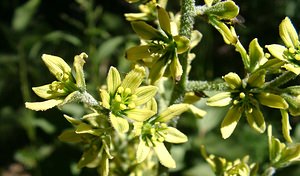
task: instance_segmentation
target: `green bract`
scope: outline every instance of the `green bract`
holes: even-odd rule
[[[51,84],[47,84],[42,86],[32,88],[35,93],[42,98],[47,99],[46,101],[40,102],[26,102],[26,107],[30,109],[38,111],[41,110],[46,110],[54,107],[60,105],[74,101],[78,101],[82,95],[84,96],[86,88],[83,71],[83,66],[85,62],[84,60],[88,57],[85,53],[81,53],[81,54],[74,57],[74,64],[75,77],[72,75],[70,66],[60,57],[51,55],[43,54],[42,57],[43,60],[46,65],[51,73],[56,77],[57,81],[53,81]]]
[[[263,115],[260,109],[260,104],[269,107],[283,110],[288,108],[287,102],[280,96],[264,90],[259,90],[264,86],[265,82],[265,76],[266,72],[263,70],[261,70],[252,74],[245,80],[241,80],[237,74],[233,73],[229,73],[223,77],[229,88],[229,91],[225,92],[219,93],[211,97],[207,101],[207,105],[212,106],[226,106],[232,104],[226,115],[221,125],[221,131],[223,138],[228,138],[233,132],[241,116],[245,114],[248,122],[251,127],[260,133],[264,132],[266,127]],[[289,136],[285,130],[284,132],[285,136]],[[283,129],[287,129],[286,126],[288,125],[283,125]]]
[[[109,117],[113,127],[120,133],[124,133],[129,130],[129,126],[128,122],[126,118],[132,120],[141,122],[146,120],[156,113],[156,112],[142,107],[142,105],[146,103],[152,99],[155,95],[157,91],[157,87],[153,86],[140,86],[145,76],[145,69],[137,65],[133,70],[128,73],[122,81],[119,73],[117,69],[113,67],[111,67],[108,73],[107,80],[107,90],[103,89],[100,89],[100,95],[102,100],[101,105],[110,111]]]
[[[161,7],[157,6],[157,10],[159,25],[159,29],[154,28],[148,24],[142,21],[135,21],[131,23],[133,29],[145,43],[144,45],[138,46],[133,47],[127,50],[126,55],[127,59],[136,62],[141,63],[150,68],[149,78],[151,84],[155,84],[165,73],[170,72],[173,78],[177,81],[181,80],[182,71],[182,67],[179,61],[178,55],[187,51],[190,47],[190,41],[186,37],[175,34],[173,34],[177,32],[172,29],[170,19],[168,13]]]
[[[280,44],[275,44],[267,45],[266,47],[273,56],[278,59],[285,62],[285,64],[281,67],[283,67],[287,70],[291,71],[297,75],[299,75],[300,73],[300,45],[298,35],[293,25],[288,17],[286,17],[281,23],[279,27],[279,34],[285,45],[286,46],[278,45]]]

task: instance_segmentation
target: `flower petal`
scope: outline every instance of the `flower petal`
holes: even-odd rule
[[[264,59],[264,54],[263,49],[259,44],[257,38],[256,38],[252,40],[249,45],[249,53],[250,63],[250,67],[251,71],[255,71],[260,65],[265,64],[260,61]]]
[[[285,64],[281,67],[283,67],[287,70],[291,71],[297,75],[299,75],[300,73],[300,67],[298,66],[296,66],[292,64]]]
[[[284,110],[281,110],[282,120],[282,131],[283,135],[287,142],[291,142],[289,143],[293,142],[291,137],[290,134],[290,130],[292,129],[289,122],[289,117],[288,113]]]
[[[286,17],[281,23],[279,26],[279,33],[281,38],[287,47],[288,48],[292,47],[293,48],[297,48],[299,44],[298,34],[297,33],[293,25],[288,17]]]
[[[178,35],[173,37],[176,44],[177,52],[179,54],[181,54],[187,51],[190,47],[190,41],[187,37],[183,36],[180,36]]]
[[[126,110],[126,113],[127,117],[133,120],[141,122],[145,121],[151,117],[156,114],[156,112],[148,109],[141,109],[133,108],[135,109]]]
[[[40,102],[26,102],[25,105],[26,108],[37,111],[44,111],[52,108],[62,103],[65,100],[59,99],[51,99],[46,101]]]
[[[242,111],[241,111],[239,106],[231,106],[222,122],[221,127],[221,133],[223,138],[225,139],[229,137],[233,132],[238,122],[239,121],[242,114]]]
[[[219,93],[213,96],[206,100],[208,101],[205,103],[209,106],[214,106],[221,107],[229,105],[231,103],[232,99],[230,96],[231,96],[231,93],[229,92],[223,92]]]
[[[138,106],[143,104],[147,102],[152,99],[155,95],[158,89],[156,86],[143,86],[138,88],[137,88],[134,94],[137,95],[137,99],[133,101],[135,102],[134,103]]]
[[[175,128],[171,127],[167,127],[167,130],[163,132],[165,132],[168,134],[165,137],[165,141],[172,143],[183,143],[188,141],[188,140],[187,136]]]
[[[138,35],[143,39],[148,40],[153,40],[162,39],[163,37],[161,33],[159,31],[148,24],[142,21],[134,21],[130,23],[133,29],[137,34]]]
[[[117,89],[120,85],[121,83],[121,79],[120,75],[118,71],[115,67],[110,67],[107,78],[106,82],[107,82],[108,93],[111,95],[114,95]]]
[[[170,106],[165,110],[162,112],[161,113],[157,119],[156,120],[156,121],[161,122],[166,122],[179,115],[188,110],[190,105],[189,104],[185,104],[181,103],[183,104],[174,104]]]
[[[162,77],[165,72],[166,69],[168,65],[168,63],[162,58],[158,60],[153,66],[150,71],[149,76],[150,83],[153,85],[155,85],[160,78]]]
[[[121,85],[124,89],[129,88],[130,88],[133,93],[138,87],[139,87],[142,82],[144,77],[145,77],[145,68],[140,66],[136,65],[135,68],[126,75]]]
[[[286,60],[283,55],[285,50],[287,49],[287,48],[281,45],[277,44],[270,44],[272,45],[267,45],[265,46],[274,57],[283,61],[287,61]]]
[[[159,51],[155,51],[158,49],[152,46],[147,45],[143,45],[141,46],[135,46],[131,48],[129,48],[126,52],[126,56],[125,56],[128,60],[135,61],[141,60],[147,58],[151,58],[152,56],[152,54],[156,53]]]
[[[170,64],[170,69],[172,76],[175,81],[180,81],[181,77],[183,73],[183,70],[178,58],[176,54],[175,56]]]
[[[176,168],[176,164],[174,160],[167,149],[166,148],[164,144],[159,142],[156,142],[154,148],[154,150],[161,164],[168,168]]]
[[[266,71],[264,70],[261,70],[257,71],[251,74],[250,75],[247,81],[247,85],[248,83],[251,87],[255,87],[255,88],[259,87],[259,88],[263,86],[265,82]]]
[[[110,120],[112,125],[117,132],[122,133],[126,133],[129,129],[129,124],[127,120],[121,117],[115,116],[114,114],[110,113]]]
[[[266,93],[262,92],[264,93],[259,93],[257,96],[258,99],[261,104],[272,108],[282,109],[286,109],[288,108],[288,104],[281,96],[270,93]]]
[[[101,103],[103,104],[101,104],[104,108],[109,109],[110,109],[110,96],[108,92],[106,90],[100,89],[100,95],[102,102]]]
[[[223,77],[223,78],[227,84],[228,84],[231,89],[235,89],[240,87],[241,85],[242,87],[242,82],[240,78],[236,73],[231,72],[227,74]]]
[[[89,58],[87,57],[89,56],[85,53],[81,53],[80,55],[76,55],[74,58],[74,62],[73,65],[75,70],[76,78],[75,77],[77,87],[81,89],[81,90],[85,90],[86,88],[86,86],[84,74],[83,67],[85,63],[85,59]]]
[[[250,126],[255,130],[260,133],[263,133],[265,131],[266,127],[266,126],[263,115],[259,108],[260,107],[252,107],[251,112],[250,112],[246,110],[246,114],[247,120]]]
[[[158,16],[159,24],[162,30],[168,34],[168,35],[171,34],[170,19],[168,14],[166,10],[163,8],[159,6],[157,6]]]
[[[193,105],[190,105],[189,109],[191,113],[195,116],[199,118],[201,118],[205,116],[207,112],[201,109],[200,109],[197,107]]]
[[[64,77],[66,76],[71,77],[71,69],[69,65],[61,58],[60,57],[46,54],[43,54],[42,57],[42,59],[47,66],[50,72],[60,81],[61,81],[66,78]]]
[[[59,89],[55,92],[50,89],[52,88],[50,88],[52,84],[48,84],[46,85],[45,85],[37,87],[33,87],[32,89],[35,93],[37,95],[42,98],[46,99],[50,99],[60,97],[66,96],[69,93],[67,92],[62,89],[61,90]]]
[[[147,146],[145,142],[141,139],[140,140],[136,153],[136,159],[138,163],[140,163],[144,161],[147,157],[149,153],[151,148]]]

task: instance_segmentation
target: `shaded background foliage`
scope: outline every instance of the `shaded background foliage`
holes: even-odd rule
[[[75,167],[81,153],[78,147],[60,142],[57,137],[63,129],[70,127],[59,110],[55,109],[45,112],[33,112],[25,109],[24,102],[39,100],[31,91],[30,87],[41,85],[54,78],[48,72],[41,59],[43,52],[60,56],[70,63],[75,55],[85,51],[89,56],[85,69],[87,77],[88,89],[96,95],[100,84],[104,83],[107,71],[110,65],[116,66],[124,75],[131,67],[124,57],[125,49],[138,43],[138,38],[134,34],[129,24],[122,14],[130,12],[137,12],[137,6],[128,4],[122,0],[66,0],[62,1],[56,0],[49,1],[35,0],[2,0],[0,4],[0,124],[0,173],[11,173],[17,170],[14,163],[20,163],[24,168],[18,169],[33,175],[97,175],[94,171],[87,169],[79,171]],[[189,142],[183,145],[174,146],[172,150],[178,163],[177,169],[173,171],[170,175],[211,175],[210,169],[200,155],[200,144],[206,144],[209,152],[233,159],[251,154],[251,161],[260,162],[262,167],[267,160],[267,139],[266,134],[260,135],[251,131],[247,125],[239,124],[238,128],[231,138],[227,140],[222,139],[219,131],[220,121],[227,109],[206,107],[203,102],[199,102],[199,106],[204,106],[208,111],[208,115],[202,120],[198,121],[191,117],[187,117],[180,119],[178,126],[183,132],[190,136]],[[300,27],[300,14],[296,13],[300,6],[300,1],[296,0],[257,0],[247,1],[237,0],[236,2],[240,7],[240,13],[246,22],[237,25],[237,32],[243,45],[247,46],[253,38],[258,38],[261,45],[279,42],[278,25],[285,16],[289,16],[298,30]],[[213,80],[231,71],[243,75],[243,67],[239,54],[235,52],[233,47],[224,44],[222,37],[210,26],[203,19],[197,18],[195,26],[204,36],[200,44],[192,50],[197,56],[193,63],[190,79],[205,80]],[[62,110],[66,113],[78,117],[83,115],[84,109],[77,105],[69,105]],[[300,175],[299,166],[295,165],[279,171],[277,175]],[[300,129],[298,117],[291,118],[294,127],[292,133],[296,140],[300,142]],[[280,126],[279,113],[272,113],[265,109],[267,120]],[[179,10],[179,0],[175,0],[168,3],[168,10]],[[196,0],[197,4],[203,4],[203,1]],[[278,136],[282,133],[277,131]]]

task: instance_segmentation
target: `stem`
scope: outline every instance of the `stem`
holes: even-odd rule
[[[228,90],[228,87],[226,83],[222,82],[215,82],[199,81],[189,81],[187,82],[186,91],[200,92],[203,91],[224,91]]]
[[[293,79],[297,76],[296,74],[290,71],[287,71],[285,72],[273,80],[267,83],[265,87],[266,88],[274,87],[278,87],[284,84]]]
[[[240,54],[242,58],[243,63],[246,70],[249,70],[250,63],[248,54],[247,53],[247,52],[243,46],[238,39],[237,42],[235,45],[236,51],[238,51]]]
[[[195,1],[193,0],[182,0],[181,7],[181,15],[182,13],[181,20],[181,24],[179,34],[183,36],[185,36],[190,39],[192,30],[193,29],[195,12]],[[188,55],[189,51],[179,55],[179,59],[182,66],[183,72],[181,79],[178,83],[174,86],[170,102],[169,104],[171,105],[175,103],[179,103],[182,102],[185,93],[185,89],[188,75],[187,76],[188,60]]]

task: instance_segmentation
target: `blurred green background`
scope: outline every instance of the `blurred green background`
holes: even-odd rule
[[[55,108],[46,112],[35,112],[25,109],[24,101],[42,101],[32,92],[31,87],[38,86],[51,82],[54,78],[48,71],[42,62],[41,57],[43,53],[56,55],[61,57],[71,64],[75,55],[85,51],[89,56],[85,69],[89,92],[98,97],[97,90],[105,81],[106,73],[110,65],[114,65],[124,74],[129,70],[130,64],[124,57],[124,51],[139,42],[131,28],[130,23],[125,20],[124,13],[137,12],[137,5],[130,5],[123,0],[27,0],[0,0],[0,130],[0,175],[32,175],[36,176],[69,175],[96,175],[95,171],[89,169],[77,170],[76,163],[81,155],[81,150],[76,146],[60,142],[57,137],[62,131],[70,126],[62,116],[62,112]],[[213,153],[231,159],[251,154],[251,162],[260,162],[263,169],[268,159],[266,134],[260,135],[254,132],[243,122],[239,124],[238,128],[231,138],[225,141],[221,137],[219,130],[220,121],[227,109],[214,109],[206,107],[202,101],[197,104],[209,111],[208,115],[202,120],[196,120],[191,117],[182,118],[177,126],[191,138],[187,144],[173,146],[172,151],[178,163],[177,169],[172,171],[171,175],[201,176],[213,175],[208,166],[200,155],[200,145],[205,144],[209,153]],[[240,13],[245,21],[241,26],[237,24],[236,28],[241,41],[246,49],[252,38],[258,38],[261,45],[276,43],[280,42],[278,31],[278,25],[285,16],[290,16],[296,28],[300,29],[300,13],[296,13],[300,6],[300,0],[262,0],[243,1],[235,1],[240,7]],[[192,50],[197,56],[193,63],[190,79],[199,80],[213,80],[231,71],[243,75],[243,67],[239,54],[235,52],[233,47],[224,45],[222,38],[214,29],[201,19],[196,18],[195,26],[204,36],[200,44]],[[280,114],[265,108],[264,113],[268,123],[272,123],[276,129],[274,133],[280,137]],[[76,104],[64,107],[63,112],[79,117],[84,114],[84,109]],[[300,175],[299,165],[294,165],[278,171],[277,175],[286,175],[295,176]],[[298,117],[292,117],[293,134],[296,142],[300,142],[300,122]],[[170,0],[167,10],[179,10],[179,0]],[[196,4],[203,4],[203,1],[196,0]]]

